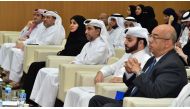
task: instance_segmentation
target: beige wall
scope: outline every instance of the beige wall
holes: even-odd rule
[[[168,7],[174,8],[177,12],[180,10],[185,9],[185,10],[189,9],[190,3],[190,1],[185,1],[181,2],[175,1],[155,1],[157,2],[149,1],[138,1],[140,2],[124,1],[120,2],[114,1],[105,2],[101,1],[86,1],[88,2],[82,1],[63,1],[55,2],[49,1],[45,2],[43,1],[39,2],[33,1],[26,1],[22,2],[16,1],[17,2],[10,1],[12,2],[6,1],[0,1],[0,31],[5,30],[16,30],[18,31],[22,29],[22,28],[27,22],[29,20],[32,18],[32,11],[37,8],[45,8],[49,10],[54,10],[58,12],[59,12],[62,17],[64,26],[68,35],[69,28],[68,30],[69,25],[69,19],[74,15],[79,14],[84,16],[87,18],[96,18],[101,12],[105,12],[109,14],[117,12],[122,14],[126,16],[126,12],[127,6],[131,4],[135,5],[140,4],[149,5],[153,7],[155,11],[156,15],[156,19],[161,23],[163,22],[163,17],[162,13],[163,9],[167,8]]]

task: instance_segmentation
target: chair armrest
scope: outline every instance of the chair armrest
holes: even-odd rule
[[[60,64],[69,64],[73,61],[75,57],[73,56],[47,56],[46,63],[46,67],[49,67],[58,68]]]
[[[58,49],[56,50],[59,51],[65,48],[63,47],[65,46],[55,45],[26,45],[24,49],[24,59],[23,68],[24,72],[28,73],[26,72],[28,72],[28,67],[32,64],[30,63],[34,62],[34,51],[38,49],[42,49],[40,50],[44,49],[47,49],[51,51],[52,50]]]
[[[5,37],[6,34],[17,34],[17,38],[18,37],[20,32],[18,31],[0,31],[0,44],[6,43],[3,41],[6,40]]]
[[[4,33],[3,38],[3,43],[5,43],[9,42],[9,38],[14,37],[16,37],[18,40],[18,37],[20,33],[18,32],[11,32],[9,33]]]
[[[123,106],[126,107],[165,107],[170,106],[174,99],[175,98],[157,98],[159,99],[152,98],[136,97],[125,97],[123,101]]]
[[[18,39],[18,34],[13,34],[11,35],[7,35],[7,41],[4,41],[10,43],[15,43]]]
[[[94,79],[97,73],[96,71],[77,71],[75,77],[76,77],[75,80],[75,85],[76,87],[81,86],[94,86],[95,84],[94,83]]]
[[[55,49],[51,50],[43,49],[44,50],[38,49],[34,51],[34,59],[35,63],[37,61],[46,61],[48,55],[55,55],[56,56],[58,52],[58,50],[57,49],[53,50]]]
[[[95,86],[95,91],[96,95],[101,95],[106,97],[113,98],[114,100],[116,93],[116,91],[121,91],[125,92],[127,90],[127,86],[123,83],[97,83]]]
[[[75,85],[76,87],[81,86],[95,86],[94,82],[95,76],[96,78],[97,71],[77,71],[75,77],[76,77],[75,80]],[[113,76],[107,76],[109,77],[105,77],[104,80],[105,83],[109,83],[110,82],[110,78],[111,80]]]
[[[116,57],[110,57],[108,60],[108,64],[112,64],[118,61],[120,59]]]
[[[61,45],[64,46],[65,46],[65,45],[67,41],[67,39],[65,39],[63,40]]]
[[[96,72],[99,71],[100,68],[104,66],[102,65],[85,65],[69,64],[61,64],[59,67],[59,85],[58,96],[57,96],[59,100],[64,101],[66,92],[67,90],[75,86],[75,75],[77,71],[92,71]]]
[[[115,48],[115,57],[116,57],[120,59],[125,53],[125,49],[121,48]]]
[[[186,69],[187,75],[188,76],[190,76],[190,69]]]
[[[190,68],[186,69],[187,75],[188,83],[190,83],[190,69],[188,69]]]

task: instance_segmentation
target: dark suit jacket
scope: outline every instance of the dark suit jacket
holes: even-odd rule
[[[147,75],[146,73],[142,73],[142,74],[136,77],[136,75],[134,75],[128,80],[126,80],[125,74],[123,79],[126,84],[128,87],[128,89],[126,93],[126,96],[130,96],[129,95],[133,87],[136,86],[138,87],[138,91],[136,95],[136,96],[141,97],[155,98],[172,97],[177,97],[182,88],[187,84],[187,74],[183,63],[180,59],[175,50],[171,50],[166,54],[157,62],[152,71],[151,74]],[[145,71],[153,60],[153,57],[148,60],[143,69],[143,71]]]

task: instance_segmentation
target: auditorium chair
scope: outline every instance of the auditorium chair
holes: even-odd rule
[[[7,42],[11,41],[11,38],[15,39],[16,36],[18,39],[20,32],[18,31],[0,31],[0,45],[4,43],[8,43]]]
[[[77,86],[75,85],[76,77],[76,73],[77,71],[81,71],[96,72],[100,70],[104,65],[85,65],[69,64],[63,64],[59,65],[59,87],[58,94],[57,98],[62,101],[64,102],[65,97],[66,93],[67,90],[71,88]],[[118,60],[116,57],[111,57],[108,62],[108,64],[111,64]],[[51,64],[51,61],[50,62],[50,63],[52,66],[53,64]],[[93,72],[92,74],[94,74]]]
[[[137,97],[125,97],[123,101],[123,107],[166,107],[170,106],[173,101],[175,98],[157,98],[159,99],[153,98]]]
[[[125,53],[125,49],[121,48],[115,48],[115,57],[116,57],[120,59]]]
[[[165,107],[170,106],[173,101],[175,98],[159,98],[155,99],[157,98],[153,98],[137,97],[125,97],[123,101],[123,106],[126,107]],[[190,69],[186,69],[187,73],[187,76],[190,77]],[[110,90],[110,92],[111,93],[112,90]],[[112,95],[110,94],[110,98]],[[108,90],[110,89],[105,89]],[[105,94],[100,94],[103,95]],[[108,91],[107,93],[109,93]]]
[[[56,55],[58,51],[63,50],[64,48],[65,42],[66,44],[66,39],[64,40],[63,41],[62,45],[26,45],[24,49],[24,58],[23,69],[26,74],[28,71],[28,69],[32,62],[44,61],[46,60],[46,56],[51,55]],[[42,54],[40,55],[39,56],[39,51]]]
[[[82,71],[77,71],[75,75],[75,86],[95,86],[94,81],[95,75],[96,77],[97,72]],[[108,64],[111,64],[117,62],[119,59],[115,57],[111,57],[108,61]],[[105,78],[105,82],[109,82],[109,80],[110,80],[112,76],[109,76]],[[89,82],[86,82],[87,81]]]
[[[85,65],[69,64],[61,64],[59,67],[59,85],[57,98],[63,102],[64,102],[65,97],[67,90],[73,87],[75,87],[75,73],[78,71],[87,71],[91,72],[91,71],[95,72],[100,71],[98,70],[104,66],[105,65]]]

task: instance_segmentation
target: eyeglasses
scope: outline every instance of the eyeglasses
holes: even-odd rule
[[[128,28],[123,32],[126,34],[128,30]]]
[[[149,34],[149,40],[150,38],[157,39],[170,40],[169,38],[165,38],[157,37],[160,35],[156,34]]]

